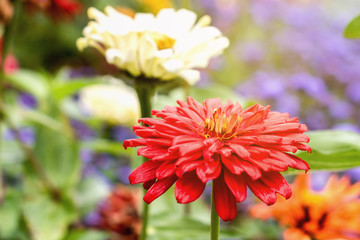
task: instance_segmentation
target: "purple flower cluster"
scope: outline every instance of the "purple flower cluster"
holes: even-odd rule
[[[252,21],[252,29],[256,29],[258,38],[255,42],[244,39],[240,39],[236,46],[236,50],[240,64],[245,64],[250,69],[255,69],[236,87],[239,93],[249,98],[259,99],[265,104],[271,104],[275,110],[288,112],[292,115],[296,115],[312,129],[334,128],[359,131],[360,117],[360,41],[344,39],[343,34],[344,28],[351,18],[329,13],[325,5],[318,2],[311,2],[304,4],[274,0],[255,0],[249,2],[250,23]]]

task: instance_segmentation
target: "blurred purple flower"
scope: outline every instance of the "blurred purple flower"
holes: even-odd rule
[[[322,190],[328,181],[329,177],[331,176],[331,172],[327,171],[316,171],[312,173],[311,176],[312,182],[311,180],[312,185],[312,189],[316,191],[318,191]]]
[[[200,70],[200,80],[196,83],[196,87],[205,87],[209,85],[210,85],[211,81],[211,77],[208,72],[204,71],[205,70]]]
[[[212,16],[214,26],[216,26],[224,30],[225,29],[232,25],[233,22],[239,17],[240,13],[240,9],[237,1],[235,0],[200,0],[201,4],[205,9],[206,12]]]
[[[360,127],[357,125],[349,123],[341,123],[336,125],[335,126],[331,128],[337,130],[339,130],[350,131],[360,133]]]
[[[29,127],[20,127],[22,128],[18,128],[17,130],[20,136],[19,136],[22,143],[23,143],[26,145],[32,145],[35,141],[35,133],[33,128]],[[4,134],[4,139],[7,140],[15,140],[16,138],[15,132],[12,130],[6,130]]]
[[[280,1],[272,0],[253,0],[251,5],[250,8],[250,12],[253,19],[255,23],[261,26],[268,26],[268,23],[276,18],[281,11],[280,7],[282,3]]]
[[[312,130],[325,129],[329,127],[329,119],[323,111],[318,110],[314,110],[307,114],[306,120],[305,122],[309,129]]]
[[[353,107],[349,102],[342,100],[338,101],[337,101],[331,104],[331,107],[329,108],[331,116],[336,119],[346,119],[350,118],[353,114]]]
[[[296,95],[288,94],[282,94],[281,96],[280,94],[276,100],[276,103],[274,107],[274,110],[281,112],[287,112],[293,117],[298,116],[300,111],[301,106],[300,103],[299,99]]]
[[[96,75],[96,70],[90,67],[79,67],[81,68],[72,69],[69,74],[69,77],[72,78],[91,77]]]
[[[353,168],[349,170],[348,170],[344,173],[349,176],[350,176],[351,179],[356,182],[360,181],[360,167],[356,167],[354,168]]]
[[[357,82],[353,82],[348,85],[346,89],[346,95],[353,101],[357,103],[360,103],[360,78]]]
[[[134,138],[136,138],[136,136],[130,128],[123,126],[119,125],[115,125],[117,126],[112,127],[112,138],[117,141],[122,142],[127,139]]]
[[[318,100],[318,101],[326,104],[329,100],[329,95],[327,87],[325,83],[321,78],[315,77],[307,73],[299,73],[292,75],[289,80],[291,84],[290,85],[293,89],[298,90],[302,90],[308,94],[310,96]]]
[[[266,51],[264,46],[259,42],[247,42],[245,43],[238,43],[236,47],[237,54],[241,60],[245,62],[250,64],[259,62],[264,59],[265,51]]]
[[[262,99],[274,98],[284,93],[286,87],[283,80],[282,76],[275,73],[270,72],[258,71],[244,84],[242,84],[237,88],[240,93],[245,96],[252,97],[256,97]]]
[[[38,104],[37,101],[34,96],[30,94],[25,92],[21,92],[18,96],[18,104],[25,109],[32,109],[36,108]]]
[[[97,227],[99,226],[100,218],[100,213],[97,211],[92,211],[84,217],[83,222],[86,226],[93,227]]]
[[[94,130],[93,130],[87,125],[83,122],[79,120],[75,119],[71,119],[70,123],[72,127],[76,137],[81,140],[90,140],[94,138],[95,136],[96,135]]]
[[[117,171],[117,176],[121,183],[125,184],[129,184],[129,180],[128,178],[130,174],[132,169],[131,168],[130,166],[125,165],[120,167],[119,167]]]

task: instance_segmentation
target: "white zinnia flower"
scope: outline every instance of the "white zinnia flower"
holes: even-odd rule
[[[200,74],[195,68],[202,68],[206,67],[211,57],[221,54],[224,49],[229,45],[228,39],[216,28],[209,25],[211,21],[210,16],[204,16],[195,24],[197,16],[194,12],[184,9],[177,10],[171,9],[163,9],[155,16],[150,13],[136,13],[133,19],[109,6],[105,8],[105,14],[94,8],[88,8],[88,17],[96,21],[90,21],[83,31],[85,37],[78,39],[77,45],[80,50],[86,47],[91,46],[96,48],[104,54],[108,62],[115,65],[121,69],[129,72],[132,76],[137,77],[142,75],[148,78],[155,78],[161,80],[170,80],[179,77],[192,84],[199,80]]]
[[[131,126],[136,124],[139,117],[140,119],[140,108],[137,96],[135,91],[131,88],[120,82],[116,83],[106,84],[96,84],[85,87],[80,91],[80,102],[87,111],[94,116],[98,118],[109,122],[113,124],[119,124]]]

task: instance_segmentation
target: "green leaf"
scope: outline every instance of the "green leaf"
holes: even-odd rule
[[[82,147],[87,148],[89,148],[96,152],[104,152],[116,155],[134,156],[133,155],[134,151],[131,147],[126,150],[124,149],[123,144],[119,142],[115,142],[104,139],[95,139],[97,140],[82,143]]]
[[[58,132],[61,133],[63,132],[63,127],[61,123],[55,119],[47,115],[42,112],[35,110],[25,110],[18,108],[17,111],[17,113],[27,120],[37,124],[40,124],[48,128]]]
[[[344,33],[345,37],[350,38],[360,38],[360,15],[358,16],[352,20],[346,28]]]
[[[24,159],[24,155],[22,151],[17,142],[13,141],[4,141],[2,142],[1,143],[1,147],[0,158],[2,159],[2,163],[5,165],[9,165],[19,163],[23,161]]]
[[[99,177],[93,176],[90,178],[86,178],[81,181],[77,189],[76,194],[75,200],[77,205],[79,206],[81,212],[85,213],[85,214],[96,207],[96,205],[108,196],[111,190],[109,184],[104,181],[105,180]]]
[[[4,239],[8,238],[11,239],[12,235],[16,233],[18,227],[18,223],[20,218],[20,206],[21,198],[20,194],[17,190],[9,188],[8,187],[5,198],[3,201],[0,206],[0,239]]]
[[[311,131],[306,134],[310,136],[310,142],[309,144],[312,149],[312,154],[302,152],[296,155],[308,162],[312,170],[343,170],[355,167],[360,166],[360,135],[356,133],[344,131],[330,130],[324,130],[320,131]]]
[[[35,196],[29,197],[22,201],[22,208],[26,224],[28,228],[31,233],[33,240],[58,240],[63,238],[67,231],[68,226],[76,217],[74,209],[70,208],[69,206],[65,205],[60,202],[55,202],[46,195],[36,194]]]
[[[98,231],[92,230],[74,230],[65,238],[62,240],[102,240],[107,239],[109,238],[109,234],[105,232]]]
[[[44,75],[34,71],[21,69],[21,70],[16,71],[16,73],[8,75],[6,75],[6,79],[9,83],[13,84],[19,88],[34,95],[37,99],[43,99],[48,95],[49,91],[49,85],[48,81]]]
[[[99,83],[99,79],[97,78],[93,78],[95,79],[88,78],[90,79],[77,79],[71,80],[67,82],[57,82],[53,87],[52,91],[53,95],[57,101],[59,101],[66,97],[70,96],[70,95],[74,94],[82,88],[91,85]]]
[[[79,147],[77,143],[69,139],[62,134],[42,126],[38,126],[36,129],[36,141],[34,145],[34,152],[37,158],[49,179],[56,187],[63,189],[67,189],[75,186],[79,180],[81,172],[81,162],[78,155],[78,151]],[[32,171],[32,169],[29,165],[28,169]]]

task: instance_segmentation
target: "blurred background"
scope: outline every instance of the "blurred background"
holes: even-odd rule
[[[4,104],[5,115],[1,122],[1,148],[0,239],[11,240],[53,240],[62,239],[67,240],[138,239],[140,221],[138,207],[141,201],[139,188],[128,188],[128,176],[132,168],[140,164],[140,160],[136,158],[136,150],[123,150],[122,141],[135,137],[131,129],[139,116],[138,104],[135,93],[128,82],[121,82],[110,76],[116,73],[116,68],[106,63],[104,57],[94,49],[78,51],[75,44],[88,22],[87,8],[92,6],[101,10],[107,5],[135,11],[156,13],[164,7],[189,8],[200,15],[210,14],[214,26],[218,27],[230,40],[230,46],[223,55],[212,60],[209,67],[201,70],[201,80],[192,88],[163,88],[155,98],[155,108],[159,109],[166,105],[174,105],[177,99],[182,99],[188,94],[200,101],[214,96],[241,102],[244,106],[256,103],[271,105],[271,109],[295,115],[312,130],[329,129],[339,129],[360,133],[360,40],[347,39],[342,35],[348,23],[360,13],[360,2],[356,0],[241,0],[156,1],[144,0],[62,0],[28,0],[20,1],[0,0],[0,45],[6,46],[6,55],[1,60],[5,72],[1,93]],[[151,239],[208,239],[208,205],[210,190],[204,195],[204,200],[192,204],[197,211],[183,217],[183,206],[177,205],[171,191],[152,204]],[[222,233],[223,239],[281,239],[282,229],[273,221],[264,222],[250,218],[246,208],[254,201],[251,197],[243,203],[238,219],[230,224],[226,224]],[[321,190],[330,175],[330,171],[313,173],[313,187]],[[360,168],[355,168],[337,175],[347,174],[354,183],[360,180]],[[12,33],[11,42],[3,42],[1,37],[5,31]],[[180,227],[190,229],[188,236],[179,231]],[[15,22],[10,20],[14,16]]]

